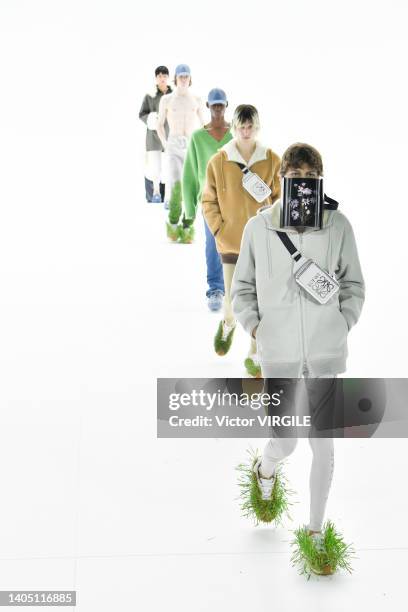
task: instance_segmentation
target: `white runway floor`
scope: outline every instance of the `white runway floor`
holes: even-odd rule
[[[408,551],[405,439],[336,440],[334,478],[327,513],[357,550],[353,573],[305,581],[290,564],[291,530],[308,520],[308,478],[311,454],[307,441],[302,439],[285,469],[293,489],[297,491],[292,517],[282,528],[255,527],[240,515],[235,466],[245,458],[247,446],[263,447],[263,440],[156,440],[155,399],[156,377],[244,376],[243,361],[248,342],[240,329],[230,355],[222,359],[212,353],[212,340],[219,317],[208,312],[205,300],[203,236],[201,223],[195,245],[173,245],[166,241],[162,206],[138,206],[130,226],[117,219],[95,228],[95,241],[106,259],[78,252],[77,257],[35,269],[31,293],[10,306],[6,346],[9,359],[2,364],[3,392],[8,404],[1,417],[0,589],[75,589],[79,595],[76,610],[91,612],[174,610],[178,612],[275,611],[279,612],[356,610],[363,607],[373,612],[403,609]]]

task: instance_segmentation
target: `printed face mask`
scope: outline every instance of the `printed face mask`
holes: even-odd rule
[[[323,185],[323,179],[319,178],[289,178],[283,177],[283,193],[281,201],[281,213],[280,224],[282,228],[310,228],[321,229],[324,200]]]

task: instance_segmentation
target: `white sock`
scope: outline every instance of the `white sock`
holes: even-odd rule
[[[278,462],[271,461],[270,459],[265,459],[265,457],[263,457],[261,464],[259,468],[259,474],[261,478],[269,479],[273,477],[275,473],[277,464]]]
[[[264,449],[260,470],[265,477],[271,477],[275,472],[278,463],[290,455],[296,447],[297,442],[297,438],[273,438],[269,440]]]

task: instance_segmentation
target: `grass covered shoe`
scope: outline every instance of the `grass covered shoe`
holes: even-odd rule
[[[195,233],[193,224],[195,218],[187,219],[183,213],[182,220],[182,224],[179,229],[179,239],[180,243],[189,244],[193,242]]]
[[[261,371],[261,367],[259,361],[258,355],[256,354],[251,354],[245,359],[244,364],[247,371],[249,375],[255,378],[261,378],[262,376]]]
[[[343,538],[339,532],[337,532],[333,523],[328,520],[323,527],[323,532],[313,533],[305,526],[298,528],[295,532],[295,540],[290,544],[295,548],[291,558],[292,565],[298,566],[300,574],[304,574],[309,580],[312,573],[319,575],[330,575],[334,573],[339,569],[345,569],[351,574],[352,570],[350,562],[354,552],[350,545],[345,544]]]
[[[178,234],[179,242],[185,244],[189,244],[193,243],[195,232],[193,225],[186,227],[179,226],[178,230]]]
[[[241,500],[241,508],[244,516],[254,519],[256,524],[263,523],[269,523],[273,521],[277,524],[281,523],[282,519],[285,514],[290,518],[288,510],[291,503],[288,498],[293,492],[287,487],[287,483],[283,473],[281,464],[277,466],[274,476],[270,479],[264,479],[259,474],[259,467],[261,463],[261,458],[255,453],[248,451],[250,458],[249,463],[238,465],[236,469],[240,472],[240,475],[238,483],[241,490],[240,496]]]
[[[223,319],[219,324],[214,340],[214,347],[215,351],[218,355],[223,356],[227,354],[231,346],[236,325],[235,321],[233,325],[228,325]]]
[[[179,237],[179,226],[176,224],[172,224],[168,222],[166,222],[166,231],[168,239],[173,242],[177,242],[177,241]]]

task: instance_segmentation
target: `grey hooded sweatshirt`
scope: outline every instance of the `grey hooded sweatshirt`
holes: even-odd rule
[[[301,377],[306,370],[311,376],[335,375],[345,371],[346,365],[348,332],[358,319],[364,302],[365,288],[352,227],[346,217],[339,211],[324,211],[322,230],[307,230],[301,234],[294,230],[281,230],[280,225],[280,200],[271,206],[259,210],[257,215],[249,220],[244,229],[240,252],[232,282],[231,297],[235,316],[249,334],[259,324],[256,334],[257,345],[263,377]],[[299,251],[336,277],[340,284],[340,291],[324,305],[318,303],[297,284],[293,275],[293,260],[274,230],[285,231]]]

